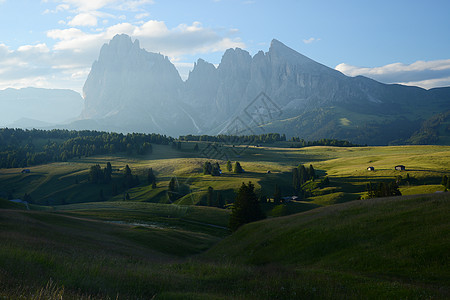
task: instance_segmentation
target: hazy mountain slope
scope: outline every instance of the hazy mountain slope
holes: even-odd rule
[[[110,43],[103,46],[100,52],[99,58],[93,65],[83,89],[86,102],[81,118],[98,120],[105,127],[120,127],[124,131],[133,131],[156,132],[175,135],[185,132],[190,132],[194,127],[191,120],[184,112],[179,104],[183,82],[173,64],[163,55],[148,52],[140,48],[138,41],[132,42],[130,37],[126,35],[116,35]]]
[[[361,76],[352,78],[308,58],[276,40],[272,41],[269,51],[265,53],[261,51],[252,57],[247,51],[238,48],[226,50],[218,67],[199,59],[184,83],[174,66],[166,57],[140,49],[138,41],[133,42],[127,35],[117,35],[110,43],[103,46],[98,59],[94,64],[84,87],[86,103],[82,118],[86,120],[95,120],[100,128],[111,127],[124,131],[148,131],[170,134],[175,136],[188,133],[198,134],[279,132],[308,139],[330,138],[347,139],[358,143],[377,144],[402,143],[409,139],[412,134],[419,129],[423,121],[438,113],[450,109],[450,88],[427,90],[416,87],[383,84]],[[76,126],[83,127],[87,121],[79,121]]]
[[[34,125],[54,124],[64,122],[74,118],[78,117],[83,107],[84,102],[80,95],[74,91],[70,90],[52,89],[27,88],[19,89],[10,89],[0,90],[0,126],[4,126],[12,124],[18,127],[28,127]]]

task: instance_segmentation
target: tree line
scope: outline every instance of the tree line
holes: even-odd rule
[[[178,140],[185,141],[198,141],[213,142],[235,144],[268,144],[277,142],[282,141],[286,141],[286,135],[277,133],[266,133],[268,134],[252,135],[244,135],[240,136],[236,135],[224,135],[220,134],[216,136],[204,135],[192,135],[180,136]]]
[[[292,147],[300,148],[304,147],[317,146],[325,146],[344,147],[361,147],[361,145],[351,143],[351,142],[345,140],[329,139],[322,139],[314,141],[307,141],[298,137],[293,137],[288,141],[291,142],[295,142],[295,144],[292,144]]]
[[[158,134],[148,134],[134,133],[128,134],[93,131],[43,130],[34,129],[30,130],[1,128],[0,131],[0,168],[20,168],[52,162],[65,161],[77,157],[105,154],[126,153],[129,155],[135,154],[144,155],[151,154],[153,150],[152,144],[156,144],[169,145],[173,140],[173,138]]]

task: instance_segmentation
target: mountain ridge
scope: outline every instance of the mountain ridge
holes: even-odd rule
[[[99,57],[94,63],[84,86],[85,106],[77,126],[85,121],[94,120],[102,128],[112,127],[124,132],[155,132],[176,136],[188,134],[211,134],[226,133],[252,134],[276,132],[311,140],[326,138],[346,139],[361,144],[381,145],[406,142],[425,120],[443,111],[450,109],[450,89],[425,90],[417,87],[384,84],[362,76],[349,77],[336,70],[319,63],[303,55],[274,39],[267,52],[259,51],[252,57],[248,51],[238,48],[226,50],[218,67],[202,59],[198,59],[186,80],[182,80],[176,68],[165,55],[148,52],[141,48],[138,40],[133,40],[127,34],[116,36],[101,48]]]

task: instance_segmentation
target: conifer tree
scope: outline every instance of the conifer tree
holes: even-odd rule
[[[178,188],[177,183],[175,177],[172,177],[169,183],[168,190],[168,195],[170,202],[172,202],[176,201],[178,193]]]
[[[294,168],[292,171],[292,183],[294,190],[295,193],[298,193],[299,185],[299,177],[298,168]]]
[[[207,206],[214,206],[213,200],[213,196],[214,190],[211,186],[208,187],[207,196]]]
[[[152,168],[149,168],[147,174],[147,183],[149,184],[153,184],[153,183],[156,179],[154,174]]]
[[[229,228],[233,231],[237,230],[241,226],[247,223],[253,222],[265,218],[260,206],[256,195],[254,191],[254,186],[250,181],[247,186],[244,182],[239,189],[235,200],[231,215],[230,214]]]
[[[231,172],[232,170],[232,164],[230,160],[228,160],[226,166],[228,172]]]
[[[243,173],[243,170],[239,162],[237,161],[236,160],[234,167],[234,173]]]

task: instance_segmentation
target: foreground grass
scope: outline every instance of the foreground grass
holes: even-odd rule
[[[56,213],[3,209],[0,213],[0,297],[29,299],[41,294],[45,298],[82,299],[336,299],[378,299],[382,298],[409,299],[445,299],[449,297],[450,268],[449,261],[450,237],[449,222],[450,204],[449,193],[429,196],[377,199],[349,202],[316,209],[283,218],[274,218],[244,226],[235,233],[219,242],[214,235],[171,228],[151,228],[142,226],[113,224],[102,221],[105,216],[99,215],[96,220],[86,220],[87,215],[68,215]],[[67,207],[65,213],[71,209],[92,211],[92,207]],[[115,209],[121,212],[124,204],[117,203]]]
[[[400,290],[423,287],[437,297],[449,296],[450,268],[450,218],[450,194],[417,197],[386,198],[357,201],[316,209],[297,215],[263,221],[247,225],[231,236],[213,247],[205,256],[211,258],[229,259],[230,261],[253,265],[281,264],[298,268],[333,274],[345,281],[345,278],[370,278],[379,280],[381,290],[377,292],[384,293],[382,285],[397,284]],[[413,297],[415,293],[411,293],[402,296]]]

